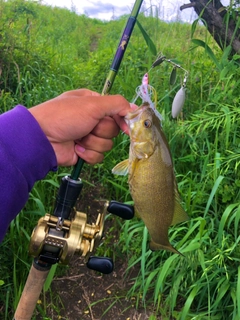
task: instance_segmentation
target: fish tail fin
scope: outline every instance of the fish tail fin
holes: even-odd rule
[[[177,250],[169,243],[166,245],[159,244],[155,242],[152,239],[149,246],[152,251],[163,250],[167,250],[172,252],[183,256],[178,250]]]

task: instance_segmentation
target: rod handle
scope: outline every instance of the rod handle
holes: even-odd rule
[[[15,313],[13,320],[31,320],[35,308],[38,300],[45,281],[50,270],[51,266],[43,267],[40,266],[34,261],[31,267],[27,280]]]

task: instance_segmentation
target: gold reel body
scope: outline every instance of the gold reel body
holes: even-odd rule
[[[64,219],[60,225],[58,217],[48,214],[39,219],[38,223],[32,233],[29,249],[29,253],[33,256],[36,257],[40,256],[43,251],[45,251],[58,254],[59,262],[67,265],[74,254],[78,254],[86,258],[90,256],[98,245],[102,237],[104,226],[104,221],[109,203],[106,202],[102,213],[99,213],[95,224],[87,224],[87,215],[82,212],[76,211],[73,218],[70,220]]]

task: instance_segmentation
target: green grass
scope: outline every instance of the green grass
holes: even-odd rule
[[[184,206],[190,217],[190,221],[169,229],[170,242],[185,256],[178,256],[164,251],[151,253],[148,248],[149,237],[143,222],[135,218],[124,222],[110,217],[113,231],[121,229],[119,241],[110,249],[111,235],[99,248],[99,253],[117,258],[124,256],[128,262],[127,274],[134,267],[140,269],[128,294],[129,299],[135,297],[136,307],[154,305],[155,310],[150,319],[157,319],[160,315],[165,319],[172,317],[179,320],[196,319],[227,319],[240,320],[240,233],[240,171],[239,94],[240,86],[238,56],[228,59],[229,47],[221,52],[203,27],[179,23],[165,23],[152,16],[146,17],[141,14],[139,20],[146,33],[150,35],[156,50],[188,70],[187,97],[182,113],[177,120],[171,120],[171,103],[183,80],[183,74],[178,72],[175,86],[171,86],[169,82],[172,66],[165,62],[150,72],[150,81],[157,91],[159,104],[158,108],[164,118],[163,125],[172,152],[178,185]],[[126,17],[108,23],[77,15],[64,9],[50,9],[36,3],[20,1],[0,1],[1,49],[1,79],[0,112],[5,112],[18,103],[29,107],[54,97],[64,91],[81,87],[87,87],[101,92],[107,74],[123,27],[126,21]],[[70,168],[64,168],[57,174],[51,174],[42,181],[36,183],[26,206],[11,224],[9,231],[0,247],[0,307],[0,316],[5,320],[11,319],[23,289],[31,262],[27,250],[31,233],[40,216],[53,210],[55,194],[63,172],[70,172]],[[144,73],[148,71],[155,58],[146,44],[140,29],[136,26],[111,93],[121,93],[131,102]],[[121,133],[115,140],[114,148],[106,154],[104,162],[93,167],[84,167],[91,180],[99,181],[109,189],[106,196],[110,199],[131,203],[126,177],[115,177],[110,170],[119,162],[128,157],[129,138]],[[61,304],[55,292],[51,292],[51,304],[58,314]],[[38,308],[43,318],[47,319],[45,303]],[[112,299],[109,308],[116,302]],[[46,285],[50,286],[51,278]]]

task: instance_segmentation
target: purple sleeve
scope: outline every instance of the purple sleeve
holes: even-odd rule
[[[29,193],[36,181],[44,178],[50,170],[57,171],[57,162],[54,150],[36,120],[26,108],[22,106],[16,106],[15,108],[1,115],[0,116],[0,243],[5,234],[10,223],[16,216],[24,206],[28,199]]]

